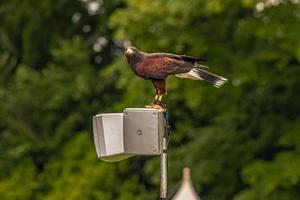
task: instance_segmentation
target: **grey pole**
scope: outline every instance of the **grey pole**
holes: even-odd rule
[[[169,133],[169,129],[168,114],[169,113],[165,112],[163,113],[164,119],[164,132],[163,141],[162,145],[163,151],[161,155],[160,168],[161,172],[160,183],[160,200],[167,200],[167,172],[168,168],[167,151],[167,141]]]

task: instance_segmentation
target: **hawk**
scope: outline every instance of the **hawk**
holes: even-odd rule
[[[186,78],[196,80],[201,80],[205,81],[214,86],[218,88],[224,84],[227,80],[226,78],[216,75],[203,69],[207,67],[198,63],[200,61],[207,61],[203,58],[196,58],[191,56],[183,55],[179,55],[168,53],[147,53],[143,52],[132,46],[125,47],[125,53],[128,62],[131,68],[136,75],[142,78],[151,80],[152,81],[156,91],[154,100],[147,108],[155,108],[164,110],[165,108],[162,102],[162,97],[167,94],[166,82],[166,78],[170,75],[174,75],[181,78]]]

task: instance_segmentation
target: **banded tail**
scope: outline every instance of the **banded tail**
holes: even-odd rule
[[[186,78],[196,80],[203,80],[209,83],[218,88],[222,86],[227,80],[227,79],[221,76],[219,76],[205,70],[201,69],[203,67],[199,68],[192,68],[188,73],[178,74],[174,75],[181,78]]]

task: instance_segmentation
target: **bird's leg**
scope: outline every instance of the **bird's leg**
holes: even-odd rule
[[[152,103],[153,104],[157,104],[159,99],[159,95],[156,94],[154,99]]]
[[[166,95],[166,84],[165,79],[152,79],[153,84],[154,84],[156,95],[152,103],[149,104],[151,105],[146,106],[146,108],[150,108],[157,109],[163,112],[163,111],[167,111],[166,110],[165,104],[164,106],[162,102],[162,97],[165,93]]]
[[[148,105],[146,105],[146,108],[154,108],[152,107],[158,104],[158,102],[159,94],[158,96],[156,93],[154,100]]]
[[[157,95],[157,98],[154,99],[157,101],[153,102],[155,104],[150,107],[156,109],[157,109],[163,112],[166,111],[166,106],[162,103],[162,99],[163,95]]]
[[[163,95],[159,95],[158,98],[159,101],[162,102],[162,99]]]
[[[165,106],[162,101],[162,99],[163,95],[159,95],[158,98],[158,105],[159,105],[164,108],[165,108]]]

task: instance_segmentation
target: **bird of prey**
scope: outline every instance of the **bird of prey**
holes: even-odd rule
[[[125,47],[125,53],[128,62],[131,68],[136,75],[142,78],[152,80],[154,86],[156,91],[154,100],[150,105],[145,107],[163,110],[166,108],[162,103],[162,96],[167,94],[166,83],[166,78],[170,75],[174,75],[181,78],[186,78],[196,80],[203,80],[216,87],[219,87],[224,84],[227,80],[226,78],[216,75],[203,69],[207,67],[198,63],[200,61],[207,61],[203,58],[196,58],[191,56],[183,55],[179,55],[168,53],[147,53],[143,52],[132,46]]]

